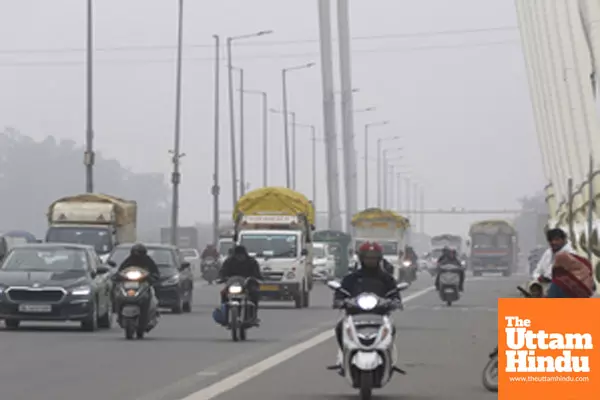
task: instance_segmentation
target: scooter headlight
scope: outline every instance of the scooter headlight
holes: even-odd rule
[[[142,278],[143,275],[142,272],[141,272],[137,270],[131,270],[133,271],[128,271],[125,275],[125,277],[129,280],[136,281]]]
[[[231,294],[238,294],[242,293],[243,289],[242,286],[238,285],[231,285],[230,287],[229,285],[228,292]]]
[[[372,310],[377,306],[378,302],[378,298],[372,295],[362,295],[357,299],[357,303],[359,307],[363,310],[367,311]]]
[[[410,261],[403,261],[403,263],[402,263],[404,267],[408,267],[412,264],[411,263]]]

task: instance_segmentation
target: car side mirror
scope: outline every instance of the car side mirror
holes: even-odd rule
[[[99,265],[96,270],[97,274],[101,274],[100,275],[108,273],[112,270],[111,269],[105,265]]]
[[[180,270],[182,270],[189,269],[191,266],[190,262],[185,261],[181,263]]]
[[[111,267],[117,267],[116,261],[115,263],[113,260],[109,260],[105,263]]]
[[[307,256],[308,254],[308,250],[306,249],[302,249],[301,251],[301,255],[303,256]]]

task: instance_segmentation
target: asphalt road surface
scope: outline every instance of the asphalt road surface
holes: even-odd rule
[[[49,324],[27,323],[18,331],[0,330],[0,399],[5,400],[196,400],[239,400],[258,399],[267,400],[350,399],[357,395],[340,376],[324,368],[334,362],[336,347],[330,329],[338,318],[338,312],[331,309],[331,291],[321,284],[312,292],[311,309],[295,310],[291,303],[263,303],[261,309],[262,327],[250,330],[248,342],[233,343],[225,329],[214,324],[211,314],[218,297],[217,286],[203,286],[196,289],[192,314],[164,315],[158,325],[143,341],[126,341],[120,328],[92,333],[81,332],[76,324]],[[473,279],[468,283],[464,297],[450,308],[444,306],[430,287],[433,280],[423,273],[419,280],[405,292],[406,310],[394,316],[398,328],[399,366],[407,370],[408,375],[394,377],[390,385],[378,393],[384,398],[411,400],[445,399],[478,400],[497,397],[481,388],[480,375],[488,354],[496,345],[496,298],[515,296],[515,286],[524,279],[493,276]]]

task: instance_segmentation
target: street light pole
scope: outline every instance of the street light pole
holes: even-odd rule
[[[262,151],[262,157],[263,163],[262,167],[263,183],[263,187],[267,187],[268,183],[268,96],[266,92],[254,90],[244,90],[244,93],[248,94],[252,94],[261,95],[262,99],[262,128],[263,132],[262,143],[263,150]]]
[[[369,127],[376,126],[387,125],[390,121],[382,121],[380,122],[370,123],[365,125],[364,140],[364,150],[365,154],[364,161],[364,179],[365,183],[364,185],[365,197],[364,202],[365,200],[365,209],[368,208],[369,200],[369,195],[370,189],[369,191],[368,170],[368,145]]]
[[[293,125],[308,128],[311,130],[312,152],[312,201],[316,208],[317,193],[316,162],[316,140],[317,142],[316,133],[316,129],[314,125],[303,124],[299,123],[296,123]]]
[[[220,37],[217,35],[213,35],[215,42],[215,61],[214,110],[214,167],[212,192],[213,198],[213,244],[216,245],[219,237],[219,221],[220,217],[219,202],[220,188],[219,181],[220,148],[219,143],[220,127],[219,129],[220,119]]]
[[[246,190],[245,171],[245,149],[244,108],[244,97],[243,93],[244,89],[244,70],[240,68],[240,94],[239,98],[240,102],[240,163],[240,195],[243,196]]]
[[[238,199],[237,186],[237,174],[235,138],[235,120],[234,97],[232,55],[232,43],[234,40],[247,39],[271,34],[274,31],[261,31],[256,33],[227,38],[227,52],[228,74],[229,111],[230,129],[231,166],[232,184],[232,197],[233,205],[234,209]]]
[[[178,216],[179,202],[179,185],[181,179],[179,169],[180,163],[180,159],[183,155],[180,152],[181,103],[182,67],[183,24],[183,0],[179,0],[178,35],[176,70],[176,90],[175,121],[174,144],[172,163],[173,161],[172,184],[172,204],[171,227],[171,245],[177,245]]]
[[[285,147],[284,152],[285,157],[286,171],[286,188],[294,188],[295,183],[293,179],[293,175],[295,172],[295,167],[293,170],[293,164],[290,160],[290,143],[289,136],[286,134],[284,143]],[[279,114],[292,115],[292,124],[294,125],[292,133],[293,135],[292,145],[293,147],[292,152],[295,151],[295,137],[296,113],[292,111],[283,112],[282,110],[270,109],[270,112]],[[295,162],[295,156],[293,160]]]
[[[284,137],[286,152],[286,169],[287,173],[286,178],[286,186],[289,187],[295,188],[295,177],[290,176],[290,165],[289,167],[290,160],[289,153],[290,143],[289,132],[288,111],[287,88],[287,73],[291,71],[310,68],[314,66],[314,62],[311,63],[282,69],[282,104],[283,108],[284,130]],[[293,159],[292,163],[295,163],[295,154],[292,154]],[[292,167],[293,174],[295,174],[295,167]]]
[[[87,104],[86,127],[86,150],[84,156],[84,163],[86,170],[86,193],[92,193],[94,189],[93,171],[95,160],[95,156],[93,142],[94,138],[93,125],[93,0],[88,0],[87,5],[87,92]]]
[[[387,141],[391,141],[395,140],[400,139],[400,135],[388,138],[379,138],[377,142],[377,197],[377,201],[378,207],[382,207],[382,198],[383,190],[381,186],[382,175],[381,168],[382,163],[381,158],[382,151],[381,150],[381,146],[382,142]]]
[[[297,143],[296,128],[296,113],[291,111],[292,119],[292,160],[291,158],[292,166],[292,187],[295,191],[297,188],[296,184],[297,182],[297,168],[296,159],[297,161],[296,153],[297,149],[296,147]]]

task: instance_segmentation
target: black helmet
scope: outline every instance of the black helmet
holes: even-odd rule
[[[145,245],[141,243],[137,243],[132,246],[130,251],[131,255],[146,255],[147,253],[147,249]]]
[[[242,255],[246,256],[248,255],[247,251],[245,247],[241,245],[236,245],[233,250],[233,255],[237,256],[238,255]]]

